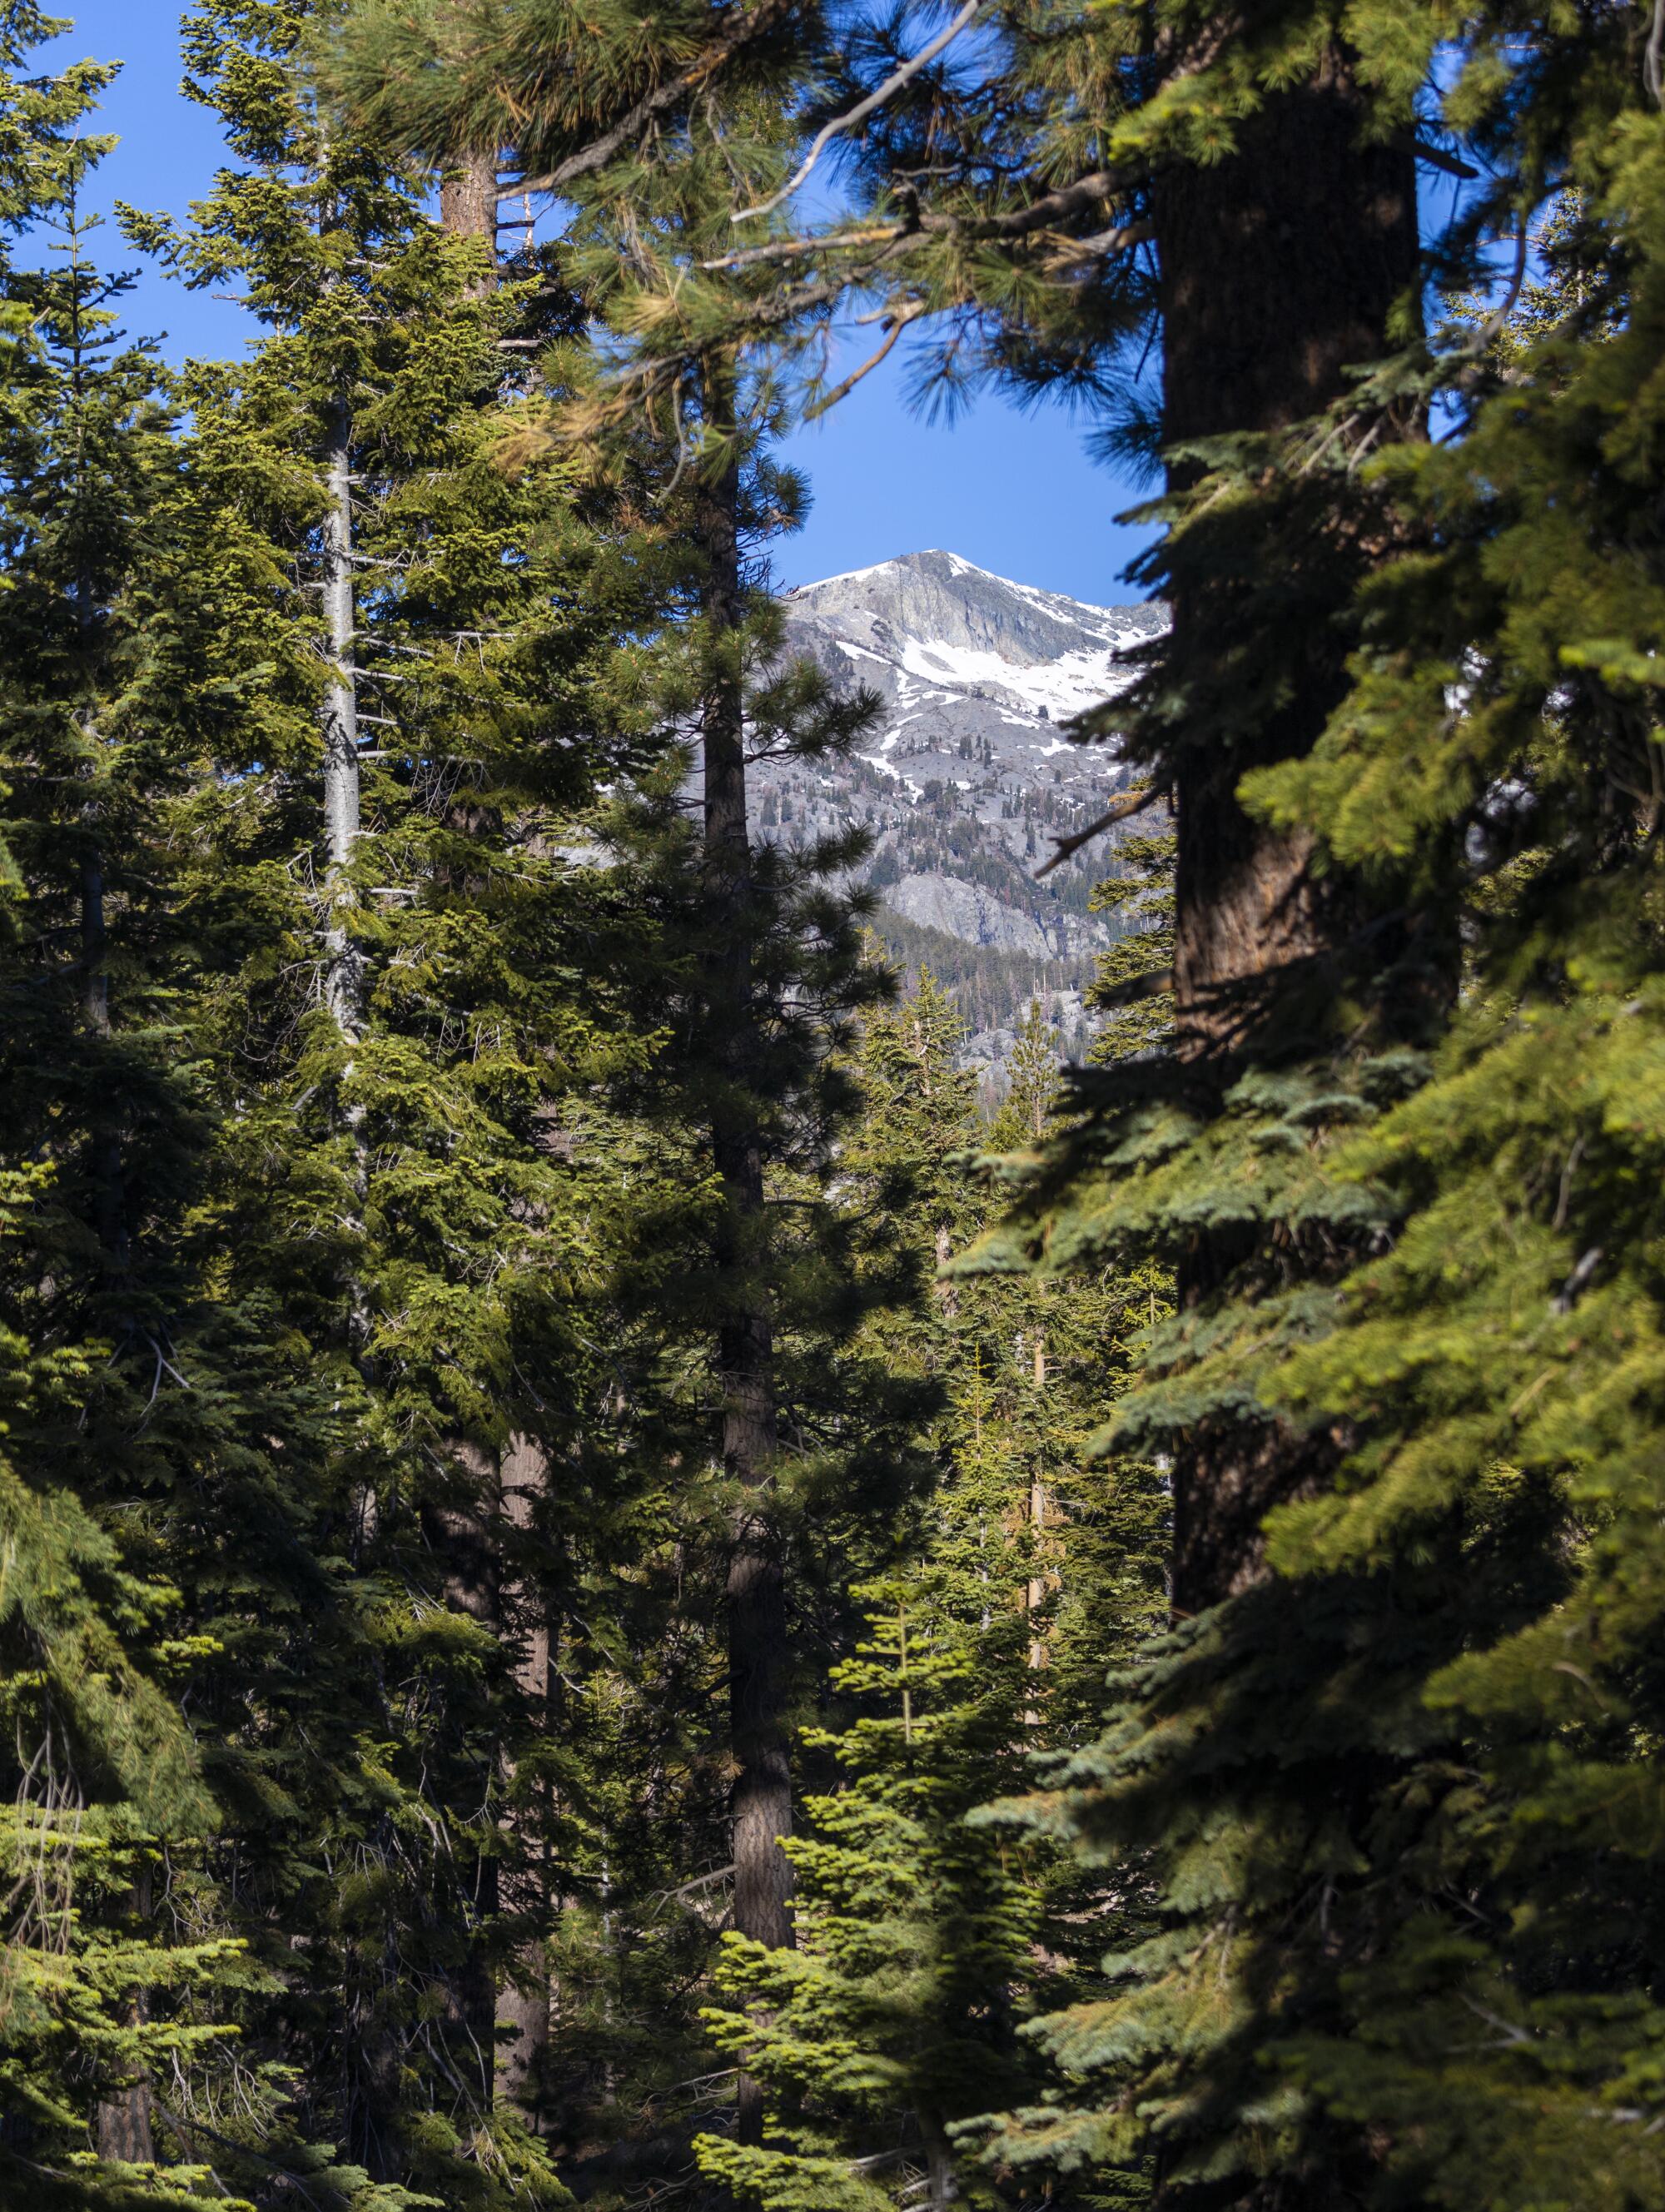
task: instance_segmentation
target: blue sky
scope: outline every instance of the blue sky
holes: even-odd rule
[[[928,547],[943,547],[1006,576],[1104,605],[1136,596],[1117,578],[1143,535],[1114,523],[1136,495],[1085,455],[1080,429],[1059,409],[1025,413],[987,397],[951,425],[928,425],[903,404],[901,349],[830,415],[794,437],[788,455],[810,479],[815,503],[804,531],[777,544],[775,569],[788,585]],[[94,204],[106,208],[117,198],[144,207],[178,210],[204,189],[222,153],[215,118],[179,96],[178,0],[82,0],[71,32],[41,52],[46,66],[88,55],[126,64],[106,100],[103,125],[123,137],[101,173]],[[167,357],[238,352],[249,330],[234,303],[185,291],[157,271],[143,270],[128,307],[131,330],[161,337]],[[106,241],[109,258],[131,261],[112,231]]]

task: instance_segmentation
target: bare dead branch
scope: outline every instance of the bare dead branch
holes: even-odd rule
[[[1527,272],[1529,240],[1527,219],[1523,213],[1517,218],[1513,267],[1505,295],[1497,309],[1486,319],[1464,350],[1474,358],[1483,355],[1503,332],[1519,298]],[[1658,0],[1658,4],[1665,9],[1665,0]]]
[[[767,199],[731,216],[731,222],[738,224],[770,213],[791,198],[812,173],[827,145],[836,137],[854,129],[888,102],[956,39],[978,11],[981,0],[968,0],[945,28],[847,112],[826,124],[817,136],[803,163],[787,183]]]
[[[726,271],[811,254],[824,250],[850,251],[860,246],[885,242],[905,234],[906,225],[871,226],[854,232],[827,234],[777,240],[699,264],[705,271]]]
[[[1090,258],[1103,258],[1133,250],[1154,236],[1154,224],[1141,221],[1112,227],[1084,240],[1062,240],[1049,264],[1054,267],[1066,266]]]
[[[915,301],[887,318],[887,334],[878,347],[857,369],[841,381],[834,389],[805,410],[805,421],[814,420],[843,398],[855,386],[882,363],[898,340],[904,327],[927,312],[927,302]]]
[[[1106,811],[1081,831],[1054,841],[1056,849],[1053,857],[1035,872],[1038,881],[1108,829],[1142,811],[1148,805],[1166,795],[1165,787],[1158,786],[1124,794],[1113,803]]]

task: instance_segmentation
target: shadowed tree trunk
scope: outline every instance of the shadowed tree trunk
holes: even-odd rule
[[[155,2159],[151,2085],[143,2075],[98,2101],[95,2122],[96,2148],[100,2159],[146,2164]],[[153,1909],[151,1877],[148,1868],[137,1876],[131,1896],[132,1909],[141,1925],[148,1929]],[[125,2016],[128,2026],[141,2027],[149,2019],[149,1992],[140,1987],[127,2002]]]
[[[1164,341],[1164,435],[1170,442],[1240,433],[1274,432],[1311,416],[1346,391],[1346,370],[1383,353],[1390,310],[1414,278],[1417,252],[1413,157],[1407,149],[1361,143],[1362,104],[1344,54],[1332,47],[1311,83],[1275,96],[1245,125],[1232,158],[1164,173],[1156,194]],[[1175,977],[1178,1044],[1206,1095],[1218,1093],[1266,1037],[1279,1000],[1273,975],[1311,962],[1355,927],[1362,915],[1356,887],[1311,873],[1310,841],[1254,823],[1234,795],[1246,769],[1308,752],[1345,690],[1345,641],[1339,621],[1358,572],[1344,547],[1310,546],[1304,567],[1269,543],[1261,562],[1202,557],[1188,568],[1182,539],[1174,569],[1172,664],[1187,702],[1233,741],[1182,746],[1175,784],[1178,821]],[[1258,1525],[1267,1506],[1311,1473],[1285,1436],[1232,1425],[1194,1435],[1175,1464],[1174,1605],[1189,1614],[1227,1595],[1258,1571]],[[1276,702],[1251,687],[1233,714],[1233,690],[1267,620],[1267,599],[1255,586],[1276,566],[1284,611],[1270,644],[1279,657]],[[1241,1256],[1229,1236],[1204,1231],[1180,1273],[1183,1304],[1206,1297]],[[1170,481],[1194,481],[1194,464],[1179,464]]]
[[[532,2122],[534,2117],[543,2057],[549,2039],[551,2002],[547,1955],[539,1939],[516,1960],[497,1998],[495,2010],[498,2027],[508,2031],[496,2051],[496,2091]],[[516,1681],[534,1728],[546,1735],[555,1729],[553,1651],[550,1601],[544,1588],[511,1588],[505,1601],[517,1617]],[[533,1522],[538,1498],[548,1489],[549,1465],[542,1447],[526,1437],[514,1437],[501,1462],[502,1504],[507,1522],[523,1531]],[[518,1856],[511,1908],[547,1927],[555,1905],[546,1832],[533,1835]]]
[[[784,1565],[769,1498],[778,1441],[771,1323],[759,1283],[764,1232],[763,1138],[753,1100],[761,1075],[752,995],[753,877],[747,815],[743,687],[737,642],[744,612],[738,536],[738,486],[732,369],[708,362],[702,374],[707,431],[729,451],[701,484],[696,526],[706,568],[704,598],[710,659],[702,711],[704,866],[714,941],[707,971],[712,1044],[720,1058],[711,1140],[725,1201],[715,1257],[723,1301],[716,1356],[723,1400],[723,1465],[742,1492],[732,1524],[726,1589],[730,1681],[733,1924],[740,1934],[775,1948],[791,1944],[792,1870],[779,1840],[791,1832],[791,1784],[787,1723],[787,1666]],[[743,2075],[739,2086],[739,2139],[760,2140],[763,2113],[760,2088]]]

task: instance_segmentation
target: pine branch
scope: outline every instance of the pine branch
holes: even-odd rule
[[[674,108],[683,98],[714,76],[727,61],[775,27],[787,10],[787,0],[759,0],[759,4],[738,15],[721,36],[705,47],[687,68],[641,97],[608,131],[567,157],[543,176],[516,181],[505,197],[535,191],[556,191],[597,172],[640,137],[648,125]]]
[[[771,213],[791,198],[811,174],[824,150],[836,137],[849,132],[884,106],[956,38],[977,13],[981,0],[965,0],[965,4],[941,33],[846,113],[827,123],[817,135],[804,162],[789,181],[768,199],[731,215],[731,223],[738,224]]]

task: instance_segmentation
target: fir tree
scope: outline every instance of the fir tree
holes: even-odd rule
[[[1040,2095],[1047,2080],[1020,2031],[1035,2012],[1091,1983],[1097,1944],[1139,1898],[1135,1869],[1086,1877],[1047,1839],[1018,1844],[969,1816],[1097,1726],[1105,1666],[1147,1630],[1160,1603],[1164,1500],[1149,1469],[1090,1462],[1108,1376],[1127,1363],[1126,1341],[1152,1317],[1139,1285],[1109,1283],[1041,1285],[997,1274],[945,1273],[1000,1207],[969,1163],[978,1136],[975,1078],[954,1065],[961,1028],[927,972],[908,1000],[868,1018],[860,1055],[866,1112],[843,1158],[884,1254],[904,1255],[929,1291],[912,1305],[890,1304],[868,1321],[863,1339],[888,1368],[936,1382],[936,1486],[906,1526],[899,1565],[857,1591],[868,1610],[867,1636],[832,1676],[842,1724],[811,1732],[811,1750],[833,1754],[832,1784],[807,1802],[808,1831],[789,1845],[803,1897],[795,1954],[732,1939],[721,1964],[715,2035],[766,2084],[772,2125],[761,2148],[707,2139],[702,2165],[741,2194],[772,2207],[977,2199],[987,2187],[953,2129],[1012,2096]],[[1060,1073],[1052,1036],[1032,1008],[996,1139],[1034,1141],[1047,1133]]]
[[[172,665],[189,598],[179,592],[179,494],[172,427],[154,360],[121,340],[114,312],[126,285],[92,264],[79,188],[110,143],[77,127],[111,70],[85,63],[59,79],[8,80],[8,228],[21,232],[33,216],[56,251],[44,272],[5,270],[11,380],[3,424],[4,738],[14,861],[0,972],[5,1003],[4,1255],[0,1273],[8,1444],[4,1476],[8,1926],[3,2156],[15,2187],[39,2202],[126,2204],[141,2193],[196,2203],[210,2177],[187,2135],[154,2125],[159,2074],[224,2080],[229,1986],[244,1979],[241,1949],[202,1883],[202,1843],[216,1818],[197,1745],[174,1703],[176,1684],[216,1647],[183,1612],[167,1527],[173,1489],[239,1422],[282,1419],[270,1370],[196,1363],[190,1326],[204,1286],[191,1216],[204,1197],[202,1086],[176,1026],[191,957],[178,918],[181,860],[167,833],[190,757],[189,710]],[[10,9],[3,28],[9,69],[54,26],[31,9]],[[168,1401],[194,1369],[197,1401],[180,1421]]]
[[[506,472],[494,460],[504,331],[529,309],[525,293],[482,294],[477,249],[454,247],[422,210],[423,180],[322,137],[292,67],[306,9],[203,9],[187,26],[195,89],[224,113],[238,158],[185,228],[131,215],[129,227],[198,283],[240,274],[271,334],[245,372],[192,368],[188,480],[217,528],[198,703],[206,755],[185,805],[188,910],[208,957],[192,997],[222,1109],[220,1292],[321,1386],[330,1419],[270,1428],[310,1505],[287,1589],[270,1588],[271,1528],[241,1571],[214,1577],[193,1553],[193,1600],[239,1657],[199,1690],[224,1733],[225,1870],[264,1976],[240,2020],[259,2095],[253,2154],[304,2174],[332,2142],[347,2151],[324,2185],[391,2204],[435,2185],[462,2203],[547,2181],[547,2164],[493,2106],[498,1980],[547,1939],[556,1909],[546,1823],[510,1814],[544,1796],[549,1601],[566,1524],[536,1468],[566,1455],[606,1372],[568,1331],[580,1284],[600,1297],[615,1249],[606,1121],[587,1099],[651,1050],[609,988],[629,912],[621,882],[571,852],[599,782],[649,763],[650,734],[611,676],[619,638],[652,623],[629,560],[584,526],[544,469]],[[252,1711],[245,1684],[264,1665],[274,1689]]]
[[[353,15],[334,65],[359,105],[442,157],[471,142],[513,147],[522,170],[572,188],[571,270],[618,352],[549,423],[557,446],[595,453],[617,479],[652,459],[659,474],[653,496],[682,540],[684,671],[665,703],[698,742],[703,813],[699,849],[674,857],[695,958],[678,982],[676,1113],[701,1139],[719,1196],[684,1310],[716,1321],[714,1373],[722,1408],[716,1455],[728,1497],[723,1620],[729,1647],[732,1908],[737,1926],[766,1944],[790,1942],[790,1870],[777,1841],[791,1829],[789,1562],[815,1605],[823,1577],[791,1467],[820,1485],[822,1450],[794,1453],[790,1433],[852,1434],[837,1373],[839,1240],[823,1203],[832,1133],[845,1106],[834,1052],[851,1010],[875,994],[878,971],[861,968],[849,909],[823,880],[860,857],[854,836],[799,856],[753,844],[745,802],[748,757],[848,744],[869,715],[866,700],[836,701],[817,670],[779,667],[780,621],[761,579],[760,549],[802,513],[803,488],[769,458],[769,441],[782,425],[770,376],[717,318],[730,287],[709,285],[702,268],[726,243],[735,204],[779,184],[786,151],[776,115],[793,50],[762,52],[748,82],[696,98],[696,76],[650,105],[653,143],[647,146],[629,94],[660,56],[641,53],[641,25],[610,25],[611,40],[560,19],[517,27],[520,63],[548,91],[511,109],[462,67],[440,106],[412,49],[453,50],[460,19],[423,15],[402,24],[389,52],[376,10]],[[692,11],[662,51],[690,36],[728,39],[726,27]],[[757,2100],[743,2081],[740,2127],[756,2132]],[[777,1225],[791,1206],[811,1225],[804,1240]]]

